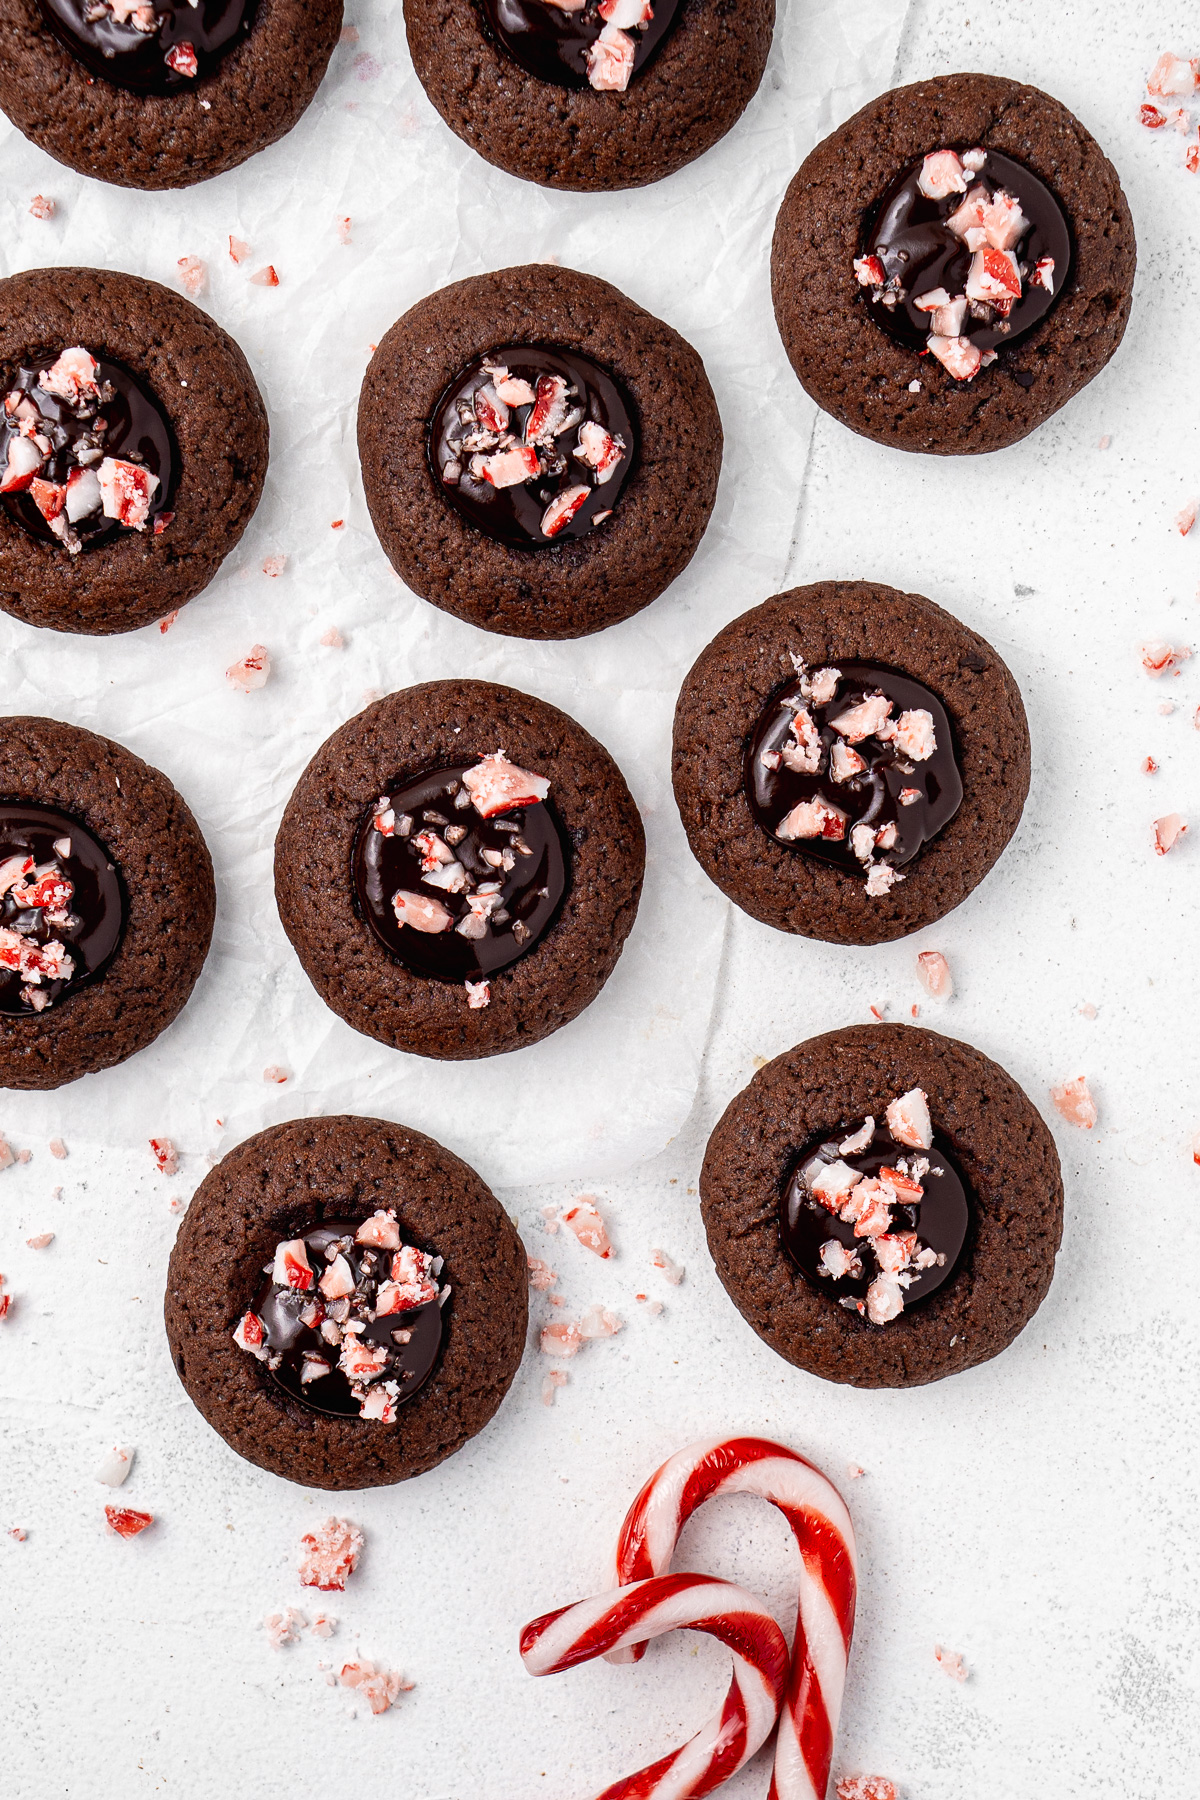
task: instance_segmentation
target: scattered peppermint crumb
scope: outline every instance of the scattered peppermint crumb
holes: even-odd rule
[[[661,1272],[668,1283],[677,1287],[683,1282],[686,1271],[684,1267],[678,1264],[661,1248],[652,1248],[650,1252],[651,1265]]]
[[[1142,667],[1152,678],[1157,679],[1167,674],[1179,674],[1182,664],[1192,656],[1191,648],[1184,646],[1174,647],[1161,640],[1155,640],[1143,645],[1141,651]]]
[[[341,31],[339,39],[339,43],[347,43],[352,44],[359,42],[359,32],[357,27],[353,25],[344,25]]]
[[[383,698],[383,690],[377,687],[368,687],[363,690],[363,702],[369,705],[374,703]]]
[[[125,1482],[131,1470],[135,1452],[131,1446],[113,1446],[104,1452],[95,1470],[95,1479],[102,1484],[111,1487],[119,1487]]]
[[[378,61],[368,53],[361,52],[354,59],[352,66],[358,80],[366,82],[375,79],[382,73],[382,68]]]
[[[947,960],[942,952],[927,951],[917,954],[918,977],[931,996],[948,999],[953,994],[953,980]]]
[[[343,528],[345,523],[344,519],[339,518],[331,521],[331,529],[335,530],[339,530]]]
[[[1167,854],[1188,829],[1186,822],[1179,813],[1171,813],[1155,820],[1152,829],[1152,841],[1155,852],[1160,856]]]
[[[260,689],[265,686],[271,671],[271,662],[269,654],[265,646],[258,644],[253,646],[248,654],[240,661],[230,666],[226,671],[226,677],[231,684],[246,693]]]
[[[179,610],[177,609],[163,616],[159,623],[160,634],[165,635],[177,620],[179,616]]]
[[[880,1022],[884,1022],[884,1012],[877,1006],[872,1004],[869,1009],[873,1017]]]
[[[610,1259],[612,1252],[604,1221],[595,1204],[595,1195],[585,1194],[579,1196],[573,1205],[562,1214],[562,1222],[584,1247],[605,1260]]]
[[[898,1792],[894,1784],[884,1776],[859,1776],[841,1778],[836,1785],[836,1800],[898,1800]]]
[[[179,257],[177,264],[180,284],[186,294],[192,298],[199,298],[206,291],[208,276],[207,265],[202,259],[194,255]]]
[[[1194,1136],[1192,1143],[1192,1155],[1194,1163],[1200,1166],[1200,1132]]]
[[[955,1681],[962,1683],[968,1679],[968,1672],[961,1654],[944,1649],[941,1645],[935,1645],[934,1650],[935,1659],[942,1670]]]
[[[853,1480],[862,1478],[865,1474],[863,1467],[852,1462],[846,1464],[846,1470],[847,1478]]]
[[[910,1008],[910,1012],[911,1018],[915,1021],[919,1015],[919,1004],[914,1002]]]
[[[337,1677],[343,1686],[356,1689],[368,1701],[372,1713],[377,1715],[386,1712],[401,1693],[412,1691],[415,1684],[407,1680],[399,1673],[387,1670],[365,1660],[344,1664]]]
[[[279,1650],[286,1644],[298,1642],[300,1638],[300,1632],[308,1625],[304,1614],[292,1607],[286,1607],[280,1611],[266,1615],[261,1622],[272,1650]]]
[[[908,391],[911,393],[919,393],[922,389],[922,385],[919,380],[915,379],[908,384]]]
[[[578,1328],[580,1337],[585,1341],[614,1336],[624,1328],[624,1321],[601,1304],[597,1303],[588,1308],[583,1315]]]
[[[545,1206],[541,1209],[543,1221],[543,1230],[549,1235],[556,1235],[559,1229],[557,1210],[553,1205]]]
[[[348,215],[336,219],[336,231],[339,243],[349,246],[352,242],[351,229],[351,219]]]
[[[284,1068],[278,1065],[269,1065],[264,1068],[262,1078],[265,1083],[283,1085],[289,1078],[289,1072]]]
[[[31,1161],[32,1153],[28,1148],[24,1148],[16,1153],[16,1160],[18,1164],[26,1164]]]
[[[583,1341],[579,1326],[571,1320],[553,1320],[541,1330],[539,1338],[539,1349],[543,1355],[564,1359],[574,1357],[582,1347]]]
[[[56,201],[52,198],[39,194],[33,197],[28,210],[32,216],[41,220],[47,220],[53,217],[56,211]]]
[[[172,1140],[165,1138],[150,1138],[149,1144],[158,1172],[168,1177],[177,1173],[179,1165],[178,1152]]]
[[[1111,437],[1106,434],[1099,439],[1098,445],[1098,449],[1102,451],[1107,450],[1111,445]]]
[[[153,1523],[153,1515],[145,1512],[106,1505],[104,1511],[109,1530],[125,1539],[138,1535]]]
[[[1163,716],[1168,716],[1174,713],[1175,707],[1175,703],[1169,700],[1165,700],[1158,703],[1156,709],[1159,714]]]
[[[331,627],[324,632],[319,641],[322,647],[340,649],[344,647],[345,640],[340,631],[335,627]]]
[[[27,1247],[37,1250],[46,1248],[54,1241],[55,1233],[51,1232],[45,1232],[26,1239]]]
[[[1081,1016],[1089,1020],[1094,1020],[1098,1015],[1098,1010],[1094,1004],[1090,1002],[1084,1002],[1077,1009]]]
[[[275,554],[266,558],[262,565],[262,573],[271,578],[278,578],[285,570],[287,563],[287,557],[283,554]]]
[[[1159,766],[1152,756],[1146,756],[1141,765],[1141,771],[1146,774],[1153,774],[1158,772]]]
[[[1200,500],[1194,499],[1187,502],[1176,515],[1173,522],[1176,529],[1184,536],[1188,535],[1195,524],[1198,512],[1200,512]]]
[[[338,1623],[337,1619],[328,1615],[322,1611],[317,1614],[309,1628],[311,1634],[323,1639],[327,1639],[334,1634]]]
[[[62,1139],[57,1137],[50,1140],[49,1145],[49,1149],[50,1153],[55,1159],[62,1160],[66,1158],[68,1154],[67,1147]]]
[[[1050,1088],[1052,1102],[1062,1117],[1069,1122],[1081,1128],[1090,1130],[1097,1124],[1098,1113],[1085,1077],[1081,1076]]]
[[[5,1276],[0,1273],[0,1319],[7,1317],[12,1306],[13,1296],[2,1291],[5,1284]]]
[[[565,1371],[557,1370],[551,1370],[545,1375],[542,1385],[542,1404],[551,1407],[554,1403],[556,1391],[567,1383],[569,1377]]]
[[[235,263],[240,265],[249,255],[251,246],[246,242],[231,235],[228,240],[229,256]]]
[[[17,1160],[10,1146],[5,1138],[0,1135],[0,1170],[4,1170],[13,1164]]]
[[[186,1202],[180,1195],[174,1195],[169,1197],[168,1202],[168,1210],[174,1215],[180,1215],[186,1208]]]
[[[325,1591],[344,1591],[347,1577],[354,1572],[365,1541],[361,1530],[349,1521],[331,1516],[314,1532],[306,1533],[301,1539],[301,1551],[298,1566],[301,1584]]]
[[[648,1315],[656,1317],[661,1315],[664,1309],[662,1302],[650,1299],[646,1293],[637,1293],[635,1297],[636,1302],[643,1306]]]
[[[251,284],[265,287],[274,288],[279,285],[279,278],[273,265],[267,265],[250,277]]]
[[[556,1272],[551,1269],[547,1263],[540,1259],[533,1257],[528,1257],[529,1284],[537,1291],[542,1292],[549,1290],[557,1278]]]
[[[56,1201],[61,1200],[63,1192],[62,1185],[54,1187],[51,1197]]]

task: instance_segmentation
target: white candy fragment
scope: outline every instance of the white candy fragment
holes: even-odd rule
[[[125,1446],[112,1446],[103,1454],[95,1471],[95,1477],[98,1482],[113,1488],[123,1485],[131,1470],[135,1452],[133,1447]]]

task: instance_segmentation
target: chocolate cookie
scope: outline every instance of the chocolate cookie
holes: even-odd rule
[[[230,1152],[205,1178],[190,1204],[171,1256],[165,1302],[166,1332],[178,1376],[201,1414],[238,1454],[262,1468],[311,1488],[350,1489],[392,1484],[432,1469],[481,1431],[499,1407],[522,1359],[527,1326],[527,1269],[522,1242],[496,1199],[470,1166],[423,1134],[378,1119],[342,1116],[288,1122],[259,1133]]]
[[[185,187],[233,168],[289,131],[311,103],[342,29],[342,0],[110,0],[0,0],[0,107],[26,136],[62,163],[111,184],[148,190]]]
[[[276,897],[282,923],[312,983],[326,1003],[355,1029],[399,1049],[444,1060],[475,1058],[530,1045],[570,1021],[592,1001],[612,973],[636,914],[644,868],[644,837],[638,812],[619,770],[602,746],[559,709],[508,688],[474,680],[424,683],[377,702],[336,731],[311,760],[288,803],[275,844]]]
[[[167,778],[120,745],[86,730],[44,718],[8,717],[0,734],[0,1087],[47,1090],[122,1061],[152,1042],[183,1008],[204,964],[213,929],[215,898],[210,856],[191,811]]]
[[[775,0],[581,0],[571,7],[533,0],[407,0],[404,18],[415,69],[431,101],[454,132],[487,160],[516,175],[552,188],[586,191],[628,188],[656,181],[698,157],[731,129],[759,87],[772,39]]]
[[[887,1024],[835,1030],[802,1044],[771,1061],[730,1104],[709,1139],[700,1180],[701,1211],[719,1277],[747,1322],[782,1358],[827,1379],[860,1387],[914,1387],[994,1358],[1025,1327],[1049,1289],[1061,1235],[1064,1190],[1051,1133],[1024,1093],[1003,1070],[971,1046],[929,1031]]]
[[[242,351],[216,323],[185,298],[153,282],[110,271],[68,268],[27,271],[0,282],[0,607],[30,624],[79,633],[108,634],[132,630],[176,610],[205,588],[242,535],[259,502],[268,460],[268,423],[261,397]]]
[[[778,215],[771,256],[775,314],[786,352],[804,388],[821,407],[860,434],[896,448],[940,454],[972,454],[1000,448],[1025,437],[1099,373],[1119,345],[1128,319],[1136,257],[1133,223],[1115,171],[1085,127],[1060,103],[1031,86],[995,76],[959,73],[888,92],[855,115],[814,150],[793,179]]]
[[[838,943],[890,942],[934,922],[966,898],[1001,855],[1019,821],[1030,781],[1030,745],[1021,694],[1010,672],[987,642],[923,597],[864,582],[821,582],[776,595],[727,625],[699,656],[681,688],[674,722],[673,775],[675,795],[693,853],[721,891],[752,916],[779,929]]]
[[[625,618],[653,601],[683,570],[699,545],[714,503],[722,450],[722,431],[714,397],[699,356],[676,332],[599,279],[554,266],[526,265],[460,281],[417,303],[385,336],[365,373],[357,435],[367,502],[385,552],[405,583],[432,603],[488,630],[529,638],[576,638]]]

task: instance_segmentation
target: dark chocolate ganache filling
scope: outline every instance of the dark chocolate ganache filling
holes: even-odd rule
[[[745,790],[754,818],[772,837],[813,857],[865,874],[870,894],[886,893],[904,866],[954,818],[964,794],[948,717],[939,699],[921,684],[880,664],[852,661],[812,672],[797,658],[797,677],[771,698],[757,720],[746,752]]]
[[[214,73],[226,55],[243,40],[253,23],[257,0],[40,0],[41,11],[49,28],[70,53],[95,74],[122,88],[145,94],[170,94]]]
[[[133,530],[161,532],[169,524],[178,471],[178,455],[171,428],[154,394],[126,368],[75,346],[18,368],[6,389],[0,421],[0,501],[11,518],[33,537],[59,543],[71,554],[101,546]]]
[[[582,538],[609,518],[631,472],[637,450],[632,408],[608,374],[584,355],[537,346],[500,347],[475,360],[455,378],[437,405],[429,426],[428,453],[434,475],[456,510],[487,535],[520,548],[542,547],[569,538]]]
[[[0,1013],[23,1016],[41,1012],[103,976],[119,946],[126,921],[125,897],[119,872],[108,850],[94,835],[66,813],[36,803],[15,800],[0,802]]]
[[[511,966],[536,946],[557,918],[569,883],[569,846],[546,797],[549,783],[518,768],[498,754],[476,763],[430,770],[414,778],[400,777],[363,821],[353,852],[353,874],[359,910],[384,948],[414,973],[450,982],[476,981]]]
[[[674,22],[681,0],[520,0],[481,0],[483,15],[495,38],[522,68],[543,81],[571,88],[591,87],[599,91],[624,91],[632,78],[651,60]]]
[[[1072,258],[1071,232],[1066,215],[1054,194],[1030,169],[997,151],[977,149],[935,151],[904,169],[880,203],[867,214],[855,270],[873,319],[894,339],[916,351],[931,350],[957,378],[968,380],[1002,348],[1015,344],[1045,316],[1068,280]]]
[[[930,1148],[917,1151],[896,1139],[885,1124],[866,1123],[809,1144],[801,1154],[786,1187],[780,1210],[780,1236],[788,1256],[814,1287],[879,1326],[934,1294],[952,1278],[961,1260],[972,1219],[969,1191],[942,1138],[935,1134]],[[813,1181],[827,1193],[825,1201],[813,1192]],[[846,1143],[863,1145],[847,1152]]]
[[[237,1345],[263,1362],[272,1379],[292,1397],[318,1412],[392,1421],[398,1407],[426,1383],[438,1360],[443,1338],[443,1309],[450,1290],[440,1287],[441,1260],[402,1242],[394,1211],[380,1211],[367,1221],[337,1218],[307,1230],[301,1237],[280,1244],[250,1307],[233,1333]]]

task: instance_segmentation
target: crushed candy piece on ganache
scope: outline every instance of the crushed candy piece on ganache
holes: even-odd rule
[[[453,381],[440,400],[430,423],[429,452],[434,474],[451,503],[471,524],[498,540],[526,549],[586,536],[610,517],[632,469],[636,445],[631,407],[610,376],[583,354],[527,345],[498,348],[473,361]]]
[[[1070,227],[1056,197],[1030,169],[999,152],[976,146],[962,151],[940,148],[906,167],[865,220],[862,247],[851,271],[878,325],[914,352],[931,354],[957,381],[970,382],[1006,348],[1018,343],[1043,319],[1067,280],[1071,259]],[[1013,371],[1022,385],[1030,385],[1024,371]]]
[[[492,32],[512,58],[530,74],[555,85],[576,88],[590,87],[596,92],[624,92],[638,72],[646,66],[674,22],[681,0],[483,0],[483,10]]]
[[[490,978],[528,953],[554,924],[568,885],[568,844],[549,805],[550,779],[515,763],[500,748],[477,761],[398,778],[389,794],[378,797],[360,828],[352,863],[359,912],[388,953],[416,974],[465,985],[468,1008],[481,1009],[492,1001]]]
[[[80,63],[112,84],[140,94],[170,94],[195,85],[198,78],[214,73],[226,55],[242,41],[253,24],[258,0],[123,0],[41,0],[41,13],[53,33]]]
[[[4,398],[0,424],[0,500],[11,518],[33,537],[56,542],[71,556],[107,545],[128,531],[143,533],[152,523],[156,536],[174,492],[177,455],[171,428],[156,398],[132,372],[77,345],[19,366]]]
[[[916,1087],[882,1105],[883,1126],[871,1114],[861,1124],[812,1143],[802,1152],[790,1179],[780,1217],[780,1237],[792,1261],[817,1288],[827,1289],[839,1304],[877,1326],[889,1324],[909,1306],[932,1295],[956,1272],[969,1225],[968,1189],[945,1145],[935,1140],[925,1091]]]
[[[125,899],[119,873],[106,848],[76,820],[49,807],[15,801],[0,804],[0,1015],[38,1015],[102,976],[119,947],[125,920]]]
[[[868,897],[880,897],[904,877],[902,869],[950,822],[961,804],[962,786],[949,721],[940,700],[920,684],[881,665],[855,661],[810,671],[802,656],[791,654],[796,679],[774,693],[759,715],[749,744],[744,775],[746,798],[759,825],[778,841],[863,876]]]
[[[230,1334],[238,1348],[261,1364],[284,1391],[318,1412],[393,1423],[401,1405],[425,1383],[437,1362],[443,1338],[443,1311],[451,1290],[440,1283],[441,1259],[404,1242],[394,1209],[380,1209],[365,1220],[332,1219],[276,1246],[263,1283]],[[356,1528],[334,1520],[350,1547]]]

